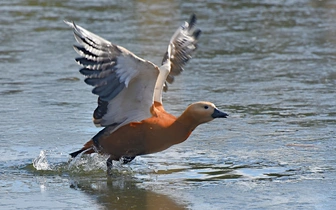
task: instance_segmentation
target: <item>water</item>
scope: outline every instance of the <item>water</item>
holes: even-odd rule
[[[267,1],[168,1],[164,3],[140,1],[62,1],[6,0],[0,2],[0,66],[1,70],[0,85],[0,149],[0,209],[240,209],[333,209],[336,204],[335,140],[336,110],[336,2],[331,0]],[[71,47],[74,42],[71,30],[63,23],[64,19],[73,21],[117,44],[125,47],[142,57],[159,64],[168,41],[174,30],[194,12],[198,18],[198,26],[203,30],[196,55],[164,96],[164,103],[167,110],[177,116],[190,103],[201,100],[211,101],[231,115],[228,119],[218,119],[197,128],[188,140],[163,152],[136,158],[130,165],[122,166],[117,163],[111,177],[106,177],[105,156],[82,157],[70,163],[68,153],[77,149],[99,131],[91,122],[92,112],[96,106],[96,97],[90,93],[91,88],[84,84],[74,61],[75,53]]]

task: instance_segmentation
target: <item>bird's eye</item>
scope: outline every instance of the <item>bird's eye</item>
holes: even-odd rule
[[[206,104],[204,107],[204,109],[208,109],[209,108]]]

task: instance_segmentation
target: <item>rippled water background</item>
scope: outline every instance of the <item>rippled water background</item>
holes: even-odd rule
[[[209,1],[148,1],[86,1],[6,0],[0,2],[0,104],[0,209],[229,209],[334,209],[336,205],[336,133],[336,1],[297,0]],[[95,155],[70,162],[68,153],[77,149],[99,131],[91,122],[92,112],[96,106],[96,97],[90,93],[91,88],[84,84],[74,59],[76,55],[71,46],[75,43],[71,30],[63,23],[64,19],[73,21],[117,44],[125,47],[142,57],[159,64],[173,31],[194,12],[198,18],[198,25],[203,31],[197,53],[163,98],[167,110],[177,115],[190,103],[201,100],[209,100],[231,115],[228,119],[218,119],[197,128],[188,140],[163,152],[136,158],[130,165],[116,167],[112,177],[106,177],[105,157]]]

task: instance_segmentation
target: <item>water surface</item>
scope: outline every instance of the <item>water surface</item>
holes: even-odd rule
[[[1,101],[0,112],[0,198],[1,208],[10,209],[227,209],[333,209],[336,204],[335,140],[336,110],[336,2],[308,0],[290,1],[168,1],[162,2],[130,1],[63,1],[5,0],[0,3],[1,14],[0,19],[0,97]],[[125,167],[117,163],[111,177],[106,176],[105,157],[96,155],[80,158],[70,163],[68,153],[77,149],[99,131],[91,122],[92,113],[96,106],[96,97],[90,93],[90,87],[84,84],[74,59],[76,55],[71,46],[75,43],[71,30],[62,20],[73,21],[115,43],[125,47],[140,56],[159,65],[173,31],[194,12],[198,18],[198,26],[203,30],[197,53],[164,96],[165,109],[178,116],[189,103],[201,100],[211,101],[231,115],[228,119],[219,119],[198,127],[187,141],[160,153],[139,157]]]

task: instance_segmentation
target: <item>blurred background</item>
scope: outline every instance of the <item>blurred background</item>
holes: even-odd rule
[[[335,172],[336,151],[335,134],[336,128],[336,0],[254,0],[184,1],[180,0],[158,1],[93,1],[1,0],[0,5],[0,175],[0,201],[2,209],[240,209],[333,209],[336,204]],[[231,116],[226,119],[218,119],[198,127],[187,141],[160,153],[138,157],[131,163],[125,166],[117,165],[111,177],[106,176],[105,157],[96,155],[70,161],[69,153],[79,148],[99,131],[92,123],[92,114],[96,106],[96,96],[91,94],[91,88],[85,84],[74,59],[77,55],[72,48],[75,41],[71,30],[62,20],[72,21],[116,44],[125,47],[139,56],[159,65],[173,33],[192,13],[196,14],[202,32],[197,53],[164,95],[164,109],[177,116],[191,103],[201,100],[211,101]]]

